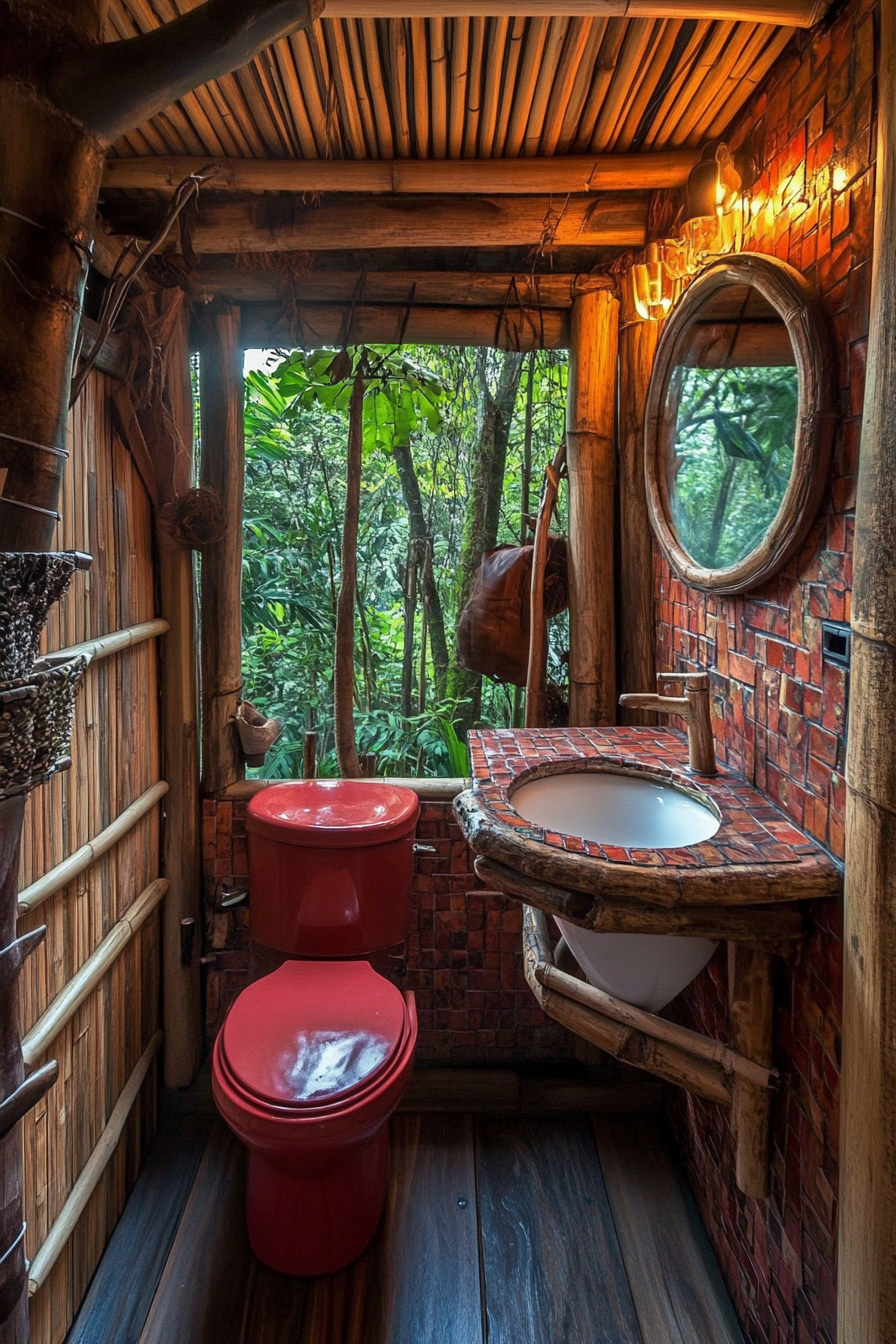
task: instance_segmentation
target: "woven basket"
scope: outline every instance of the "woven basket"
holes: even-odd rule
[[[22,792],[68,764],[76,692],[88,660],[82,655],[71,657],[53,655],[35,662],[30,675],[0,683],[0,797]]]

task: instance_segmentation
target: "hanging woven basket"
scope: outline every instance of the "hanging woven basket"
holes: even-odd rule
[[[69,656],[52,655],[35,662],[29,675],[0,682],[0,798],[28,790],[70,763],[71,732],[77,688],[89,660],[83,655]]]

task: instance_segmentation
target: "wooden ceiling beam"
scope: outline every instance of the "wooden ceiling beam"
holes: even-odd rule
[[[811,28],[821,19],[829,6],[826,0],[326,0],[324,15],[326,19],[491,16],[537,17],[584,16],[604,18],[610,16],[645,19],[671,18],[723,20],[785,25],[796,28]]]
[[[459,196],[326,198],[312,206],[295,197],[278,196],[238,202],[203,204],[191,234],[195,254],[232,253],[244,254],[276,251],[401,248],[527,246],[544,253],[559,245],[598,247],[643,247],[645,240],[647,204],[645,199],[597,195],[588,197],[511,196]]]
[[[304,303],[349,304],[360,295],[362,304],[426,307],[451,306],[482,308],[527,307],[554,309],[568,309],[576,295],[594,289],[615,289],[615,283],[611,276],[564,274],[552,274],[536,277],[506,273],[450,272],[315,272],[294,276],[285,271],[214,267],[205,267],[191,276],[192,292],[202,302],[217,300],[241,304],[279,302],[287,295]]]
[[[241,337],[244,348],[267,348],[287,345],[314,348],[321,346],[373,344],[424,344],[480,347],[489,346],[505,350],[564,349],[569,343],[569,310],[529,308],[525,310],[446,307],[407,308],[366,305],[360,307],[302,304],[295,308],[279,304],[246,304],[241,309]]]
[[[484,194],[488,195],[561,194],[619,190],[648,190],[682,186],[697,158],[696,151],[686,149],[642,154],[596,155],[509,159],[410,160],[221,159],[191,156],[147,156],[112,158],[106,161],[103,182],[105,188],[172,190],[189,175],[208,167],[211,161],[220,165],[220,172],[205,183],[203,191],[260,192],[339,192],[393,194]]]

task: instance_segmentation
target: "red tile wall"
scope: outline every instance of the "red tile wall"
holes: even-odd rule
[[[874,180],[875,4],[861,0],[842,9],[830,26],[796,37],[727,139],[731,145],[749,147],[762,169],[756,192],[760,207],[748,230],[745,248],[773,254],[797,267],[820,293],[836,343],[842,417],[822,513],[800,554],[781,574],[755,592],[736,598],[710,598],[679,581],[659,554],[656,559],[657,636],[660,668],[711,669],[717,749],[724,760],[767,793],[838,858],[843,856],[845,791],[843,775],[847,724],[846,675],[821,660],[821,619],[849,620],[854,506],[868,326]],[[777,966],[774,1061],[782,1076],[773,1106],[772,1197],[763,1203],[747,1200],[734,1188],[732,1144],[726,1115],[677,1091],[668,1103],[695,1193],[751,1344],[834,1344],[842,930],[839,901],[812,906],[813,931],[797,967]],[[721,1037],[727,1035],[725,966],[722,953],[676,1004],[676,1016],[691,1026]],[[781,206],[781,187],[796,171],[802,191],[791,207]]]
[[[450,803],[423,803],[417,834],[418,842],[434,847],[436,854],[421,853],[416,856],[405,975],[396,976],[397,983],[415,992],[419,1026],[417,1057],[423,1062],[470,1063],[502,1063],[560,1060],[578,1052],[570,1035],[541,1012],[527,985],[522,971],[521,906],[497,894],[487,892],[472,870],[473,856],[462,838]],[[206,1031],[211,1041],[233,1000],[246,983],[249,954],[249,902],[225,912],[217,909],[222,893],[249,887],[245,822],[247,804],[211,800],[204,801],[203,830],[205,916],[204,936]]]

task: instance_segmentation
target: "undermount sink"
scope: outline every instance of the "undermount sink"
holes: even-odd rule
[[[721,823],[715,812],[674,786],[630,772],[580,772],[551,774],[523,783],[512,793],[512,806],[526,820],[547,830],[580,837],[605,845],[628,848],[674,848],[690,846],[709,839],[718,831]]]

